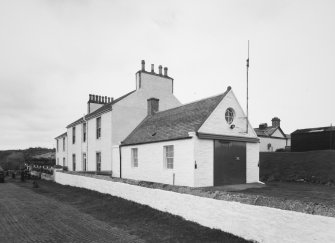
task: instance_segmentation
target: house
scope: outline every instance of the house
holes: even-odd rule
[[[67,138],[67,134],[66,132],[60,135],[55,138],[56,142],[56,156],[55,154],[56,161],[56,165],[67,166],[67,142],[68,144]]]
[[[160,65],[158,74],[154,72],[154,65],[151,66],[151,72],[145,71],[145,64],[142,60],[142,69],[136,73],[136,89],[117,99],[90,95],[88,103],[88,114],[67,126],[68,144],[67,142],[68,166],[70,171],[112,171],[112,176],[117,177],[177,185],[197,187],[259,182],[259,139],[249,123],[247,130],[246,117],[230,86],[224,93],[218,95],[183,105],[177,99],[173,94],[173,79],[167,75],[167,68],[164,68],[164,75]]]
[[[230,87],[222,94],[163,111],[158,111],[159,100],[154,98],[148,99],[148,115],[121,144],[121,177],[137,180],[151,181],[168,184],[196,187],[212,186],[258,182],[259,178],[259,139],[250,125],[247,133],[245,115]]]
[[[268,126],[267,123],[264,123],[260,124],[258,128],[254,128],[257,135],[260,139],[260,151],[263,152],[272,152],[277,150],[278,149],[284,149],[289,146],[290,146],[290,137],[287,136],[283,131],[280,126],[280,121],[281,121],[278,117],[274,117],[271,121],[272,121],[272,126]]]
[[[335,126],[329,126],[327,127],[321,127],[313,128],[299,129],[291,133],[291,140],[292,144],[291,149],[293,152],[297,152],[317,150],[324,150],[335,149]]]
[[[168,76],[168,68],[165,66],[163,74],[163,67],[159,65],[159,70],[157,74],[152,63],[150,72],[145,70],[145,63],[143,59],[141,65],[141,69],[136,74],[136,86],[134,90],[116,99],[109,97],[90,94],[87,104],[87,114],[68,125],[66,134],[67,154],[64,165],[71,171],[113,171],[113,175],[118,176],[119,170],[119,161],[113,161],[112,150],[112,146],[118,146],[123,139],[146,117],[147,111],[147,99],[154,96],[160,99],[162,110],[173,108],[181,104],[173,93],[173,89],[174,79]],[[60,161],[62,151],[57,150],[57,155]],[[56,143],[62,135],[56,138]]]

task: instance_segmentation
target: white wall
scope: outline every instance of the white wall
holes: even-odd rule
[[[260,151],[263,152],[273,152],[277,150],[275,149],[285,148],[286,144],[286,139],[284,138],[275,138],[259,137],[260,139]],[[272,146],[273,147],[269,150],[268,151],[268,146],[269,142]]]
[[[87,171],[96,171],[96,153],[99,152],[101,153],[101,171],[108,171],[112,170],[112,129],[112,120],[113,112],[109,111],[109,112],[104,113],[100,116],[101,118],[101,137],[97,140],[96,133],[96,122],[98,117],[88,120],[88,151],[87,156],[88,162],[88,166]]]
[[[256,206],[244,204],[237,202],[218,200],[156,189],[148,188],[100,179],[89,177],[68,174],[56,171],[55,174],[55,181],[60,184],[74,186],[109,194],[118,197],[152,207],[158,210],[180,216],[186,219],[207,227],[221,230],[238,236],[246,239],[261,242],[335,242],[335,236],[334,232],[335,218],[301,213],[260,206]]]
[[[63,166],[63,158],[65,158],[65,166],[68,166],[67,161],[67,137],[66,135],[62,137],[56,139],[56,144],[58,139],[59,147],[59,148],[60,149],[56,150],[56,164],[57,162],[58,161],[59,161],[59,165]],[[63,137],[65,137],[65,149],[63,152]]]
[[[256,133],[249,123],[248,134],[246,132],[246,117],[234,94],[232,90],[226,94],[226,95],[213,112],[201,127],[200,126],[199,133],[206,133],[224,135],[230,136],[247,137],[257,137]],[[225,121],[225,115],[226,109],[230,107],[234,109],[235,113],[235,118],[232,124],[234,124],[236,128],[231,129],[229,124]]]
[[[172,91],[172,83],[171,79],[164,78],[153,75],[142,73],[141,76],[141,88],[137,89],[136,91],[114,105],[113,106],[113,131],[114,131],[112,140],[114,145],[118,144],[126,138],[134,129],[147,115],[147,99],[154,97],[159,99],[159,111],[161,111],[175,107],[181,105],[181,104],[173,94]]]
[[[247,165],[246,163],[247,174],[246,172],[247,178],[246,178],[247,183],[259,182],[259,148],[260,144],[258,143],[247,143],[246,146],[246,153]]]
[[[195,160],[197,164],[197,169],[195,169],[194,174],[194,182],[195,180],[194,186],[197,187],[213,186],[214,180],[214,174],[213,176],[214,168],[214,144],[213,140],[200,139],[196,138],[195,139],[195,144],[194,148]]]
[[[194,186],[194,143],[193,139],[185,139],[183,140],[179,140],[164,142],[151,143],[133,146],[121,147],[122,151],[122,178],[126,178],[130,179],[148,181],[167,184],[173,184],[173,173],[175,176],[175,185]],[[164,168],[163,153],[163,147],[168,145],[174,145],[174,165],[173,169],[168,169]],[[138,167],[131,167],[131,148],[138,148]]]

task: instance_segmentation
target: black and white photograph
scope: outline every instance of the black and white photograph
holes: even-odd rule
[[[272,243],[280,242],[305,243],[314,242],[335,243],[335,2],[330,0],[131,0],[0,0],[0,243],[174,242],[249,242]]]

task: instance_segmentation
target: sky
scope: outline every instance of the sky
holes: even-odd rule
[[[151,64],[168,66],[170,76],[174,78],[174,94],[183,103],[189,102],[221,93],[230,85],[242,106],[246,108],[246,73],[247,43],[250,39],[249,96],[249,119],[254,128],[265,122],[271,125],[271,119],[276,116],[281,119],[281,127],[287,135],[297,129],[335,125],[334,95],[335,79],[335,1],[283,0],[219,0],[182,0],[173,1],[165,0],[119,0],[0,0],[0,149],[20,149],[39,146],[51,148],[55,146],[55,137],[66,131],[66,126],[86,113],[89,93],[117,98],[135,89],[135,74],[140,68],[141,59],[146,60],[147,70]]]

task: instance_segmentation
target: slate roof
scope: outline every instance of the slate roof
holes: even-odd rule
[[[230,90],[229,87],[225,93],[212,97],[204,99],[164,111],[158,112],[152,116],[146,117],[133,131],[122,143],[122,145],[130,145],[163,141],[181,139],[190,137],[188,133],[191,132],[197,132],[198,130],[221,101]]]
[[[275,127],[270,126],[262,129],[260,128],[256,128],[254,129],[258,137],[259,136],[264,136],[268,137],[272,135],[277,129],[278,128],[277,126]]]
[[[112,110],[112,106],[129,95],[135,92],[135,90],[134,90],[122,96],[117,99],[116,99],[112,101],[114,102],[108,103],[99,108],[93,112],[89,113],[90,114],[85,115],[85,120],[88,120],[98,116],[111,110]],[[84,122],[84,118],[82,117],[68,125],[66,128],[69,128],[76,125]]]
[[[280,127],[276,126],[268,126],[270,127],[262,128],[255,128],[254,131],[256,132],[257,136],[266,137],[271,137],[274,132],[278,129],[279,129],[284,136],[285,138],[286,136],[286,134],[284,134]]]
[[[60,135],[55,138],[56,139],[60,138],[64,136],[67,136],[67,132],[64,133]]]
[[[319,132],[324,132],[335,131],[335,126],[327,126],[329,127],[324,127],[310,128],[302,129],[298,129],[291,134],[294,134],[308,133]]]

